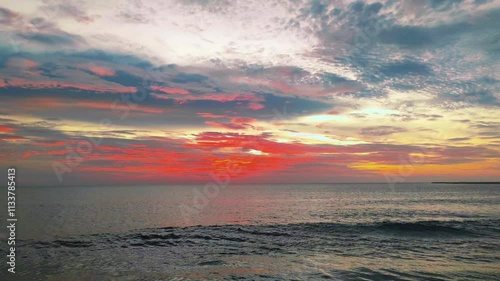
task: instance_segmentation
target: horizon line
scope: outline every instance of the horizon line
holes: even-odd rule
[[[121,187],[136,186],[165,186],[184,185],[188,186],[193,185],[203,185],[208,183],[170,183],[166,184],[99,184],[77,185],[35,185],[17,186],[27,188],[42,187],[58,187],[62,188],[67,187],[99,187],[97,186],[106,187],[116,187],[123,186]],[[274,185],[293,184],[291,185],[318,184],[386,184],[391,185],[391,183],[385,182],[327,182],[323,183],[319,182],[305,183],[294,183],[288,182],[278,183],[261,182],[257,183],[230,183],[226,186],[233,185],[262,185],[266,184],[270,185]],[[425,181],[423,182],[399,182],[393,184],[500,184],[500,181]]]

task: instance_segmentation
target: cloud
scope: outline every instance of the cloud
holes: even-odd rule
[[[20,15],[8,9],[0,7],[0,24],[8,25],[12,25],[13,23],[19,19],[20,19]]]
[[[384,136],[391,135],[397,133],[406,132],[407,130],[401,127],[389,126],[378,126],[374,127],[370,127],[364,128],[360,131],[362,135],[373,136]]]
[[[204,123],[212,127],[231,130],[238,130],[255,129],[255,127],[251,124],[257,121],[259,121],[258,120],[254,118],[242,117],[230,117],[224,116],[224,118],[228,118],[231,120],[228,122],[206,121]],[[214,118],[214,115],[203,115],[204,117],[208,116],[210,118]]]
[[[66,1],[62,3],[56,2],[56,4],[52,4],[52,3],[45,5],[40,6],[39,9],[42,12],[40,13],[50,17],[68,18],[73,19],[81,24],[93,22],[94,17],[87,14],[85,10],[85,1],[79,1],[77,2],[69,0],[71,1]]]
[[[175,76],[172,80],[173,82],[178,83],[198,83],[203,81],[207,79],[207,77],[199,74],[187,73],[179,73],[175,75]]]
[[[15,129],[14,127],[6,125],[1,125],[0,123],[0,132],[3,133],[10,133],[14,131]]]
[[[451,138],[447,140],[454,142],[467,141],[471,139],[467,137],[463,137],[461,138]]]
[[[64,88],[69,89],[82,90],[96,92],[126,93],[134,93],[138,90],[134,87],[124,87],[120,85],[109,85],[105,86],[86,84],[82,84],[63,82],[52,80],[37,81],[33,80],[32,81],[24,79],[7,79],[6,78],[4,88],[10,87],[13,88],[43,89],[50,89],[54,88],[59,89]]]
[[[215,128],[225,129],[234,130],[243,130],[248,128],[250,126],[246,124],[237,124],[220,122],[212,121],[205,121],[205,124]]]
[[[382,66],[380,71],[385,75],[391,77],[395,76],[412,75],[430,75],[432,72],[428,65],[410,61],[398,61],[400,62],[395,62]]]
[[[246,107],[247,108],[255,111],[263,109],[265,106],[261,104],[253,102],[249,103]]]
[[[237,93],[233,94],[219,93],[208,93],[210,94],[192,95],[188,97],[178,98],[175,99],[175,102],[179,104],[184,104],[208,101],[211,101],[219,103],[229,103],[237,105],[240,107],[247,108],[253,110],[259,110],[265,107],[259,103],[265,101],[264,97],[253,94],[241,94]],[[173,97],[168,96],[153,94],[154,97],[158,99],[170,99]]]
[[[126,111],[153,114],[157,114],[165,112],[165,109],[145,106],[136,106],[132,107],[122,103],[101,101],[88,101],[68,98],[34,97],[22,101],[27,104],[22,106],[23,108],[28,109],[36,110],[36,108],[42,106],[45,110],[66,109],[70,110],[77,108],[87,110],[92,110],[96,109],[100,110],[122,112]]]
[[[182,95],[186,95],[190,93],[189,92],[181,88],[169,88],[158,86],[151,86],[151,90],[156,91],[162,92],[168,94]]]
[[[109,68],[101,66],[95,65],[89,64],[91,65],[83,65],[84,68],[85,66],[89,70],[95,74],[99,76],[115,76],[116,74],[117,73],[113,70]]]
[[[428,28],[416,26],[394,26],[390,28],[382,31],[379,38],[382,43],[387,44],[392,44],[397,45],[401,47],[410,49],[423,47],[431,45],[437,41],[438,39]]]
[[[56,46],[65,45],[65,46],[70,45],[76,45],[77,42],[82,40],[76,36],[68,34],[51,34],[35,32],[23,32],[15,34],[17,37],[31,42],[38,43],[44,45]]]
[[[202,112],[204,113],[197,113],[197,115],[202,116],[200,117],[215,119],[221,118],[225,118],[227,116],[223,115],[218,115],[210,113],[206,113]]]

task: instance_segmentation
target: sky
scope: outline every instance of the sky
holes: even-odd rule
[[[19,184],[32,185],[160,184],[202,183],[212,181],[243,183],[415,182],[430,181],[500,181],[500,62],[500,1],[476,0],[451,1],[447,0],[373,1],[272,0],[268,1],[190,0],[31,1],[3,0],[0,6],[0,168],[15,167]]]

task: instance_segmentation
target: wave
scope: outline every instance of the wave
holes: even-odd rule
[[[373,226],[380,231],[393,232],[399,234],[415,234],[422,235],[420,234],[433,235],[474,235],[475,233],[471,231],[466,228],[466,224],[460,224],[447,222],[433,221],[420,221],[416,222],[382,222]]]
[[[306,223],[300,225],[302,228],[312,232],[344,233],[371,234],[397,234],[402,236],[425,235],[429,237],[445,235],[452,236],[459,235],[466,236],[497,235],[500,233],[499,225],[500,220],[491,220],[485,219],[483,220],[444,221],[427,220],[425,221],[414,221],[410,222],[404,221],[384,221],[369,223],[349,223],[345,224],[339,223]]]
[[[335,241],[345,241],[350,240],[357,242],[377,236],[389,236],[401,239],[430,239],[437,238],[441,239],[489,237],[498,238],[500,231],[500,220],[466,220],[464,221],[416,221],[412,222],[386,221],[367,223],[331,223],[325,222],[278,225],[226,225],[158,228],[146,229],[121,233],[80,236],[66,239],[58,239],[50,242],[34,241],[27,242],[38,248],[55,248],[59,247],[74,248],[86,248],[104,244],[119,244],[123,247],[153,247],[185,245],[193,245],[199,243],[209,243],[216,244],[224,242],[233,244],[258,243],[265,241],[286,245],[311,244],[315,241],[320,244],[335,238]]]
[[[197,276],[193,279],[186,278],[182,280],[235,280],[236,276],[247,275],[237,280],[362,280],[494,280],[492,273],[487,270],[500,263],[498,239],[500,220],[471,220],[467,221],[383,221],[367,223],[344,223],[316,222],[279,225],[231,225],[154,228],[115,233],[87,235],[50,241],[22,241],[25,268],[35,269],[25,272],[26,276],[65,276],[68,268],[80,273],[85,272],[89,278],[61,278],[61,280],[114,280],[110,279],[95,278],[95,269],[108,270],[112,267],[113,274],[126,271],[127,280],[158,280],[147,275],[150,271],[166,275],[161,280],[170,280],[174,276],[184,276],[190,272]],[[400,265],[392,268],[387,266],[387,259],[395,261]],[[440,264],[442,260],[447,262],[441,270],[428,265]],[[214,279],[212,272],[227,273],[227,277],[219,276]],[[363,267],[367,260],[376,264],[371,268]],[[45,278],[28,278],[25,280],[49,280]],[[453,270],[448,269],[451,263]],[[459,272],[466,267],[467,271]]]

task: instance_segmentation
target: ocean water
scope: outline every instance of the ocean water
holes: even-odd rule
[[[500,280],[500,185],[473,184],[440,184],[420,183],[391,186],[384,184],[325,184],[229,185],[221,190],[206,189],[202,186],[170,186],[56,187],[20,188],[17,197],[18,218],[16,275],[7,274],[5,262],[0,263],[0,280],[252,280]],[[7,246],[0,247],[0,254],[5,257]],[[7,233],[0,232],[4,241]]]

